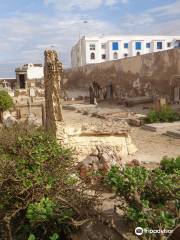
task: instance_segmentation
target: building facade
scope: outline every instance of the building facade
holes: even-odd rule
[[[93,64],[107,61],[116,60],[124,58],[136,56],[155,52],[167,50],[174,48],[180,48],[180,36],[160,36],[156,35],[150,36],[128,36],[115,36],[103,37],[89,37],[83,36],[78,42],[72,49],[71,54],[71,59],[72,69],[77,67],[82,66],[89,64]]]
[[[16,68],[15,73],[16,71],[17,88],[24,89],[29,87],[33,87],[37,85],[37,84],[41,84],[44,78],[44,69],[42,65],[43,64],[26,64],[18,68]]]

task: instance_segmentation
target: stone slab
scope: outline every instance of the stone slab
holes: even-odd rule
[[[172,130],[172,131],[180,129],[180,121],[176,121],[178,122],[168,123],[160,123],[146,124],[143,126],[141,127],[145,130],[147,130],[163,134],[167,133],[167,132]]]
[[[126,98],[124,102],[127,106],[132,106],[140,104],[152,103],[153,102],[153,98],[149,96],[144,96],[142,97],[127,98]]]
[[[166,131],[168,132],[165,134],[171,137],[178,138],[180,139],[180,129],[176,130],[170,131]]]
[[[77,111],[75,110],[86,109],[84,108],[89,109],[95,108],[98,106],[96,105],[90,104],[86,105],[82,104],[73,104],[69,105],[63,105],[63,109]]]

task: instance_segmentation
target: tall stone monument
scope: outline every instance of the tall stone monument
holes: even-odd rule
[[[45,93],[45,108],[46,116],[45,127],[47,131],[55,136],[56,136],[57,129],[57,125],[61,122],[63,121],[60,94],[61,83],[63,71],[62,63],[58,60],[58,56],[56,51],[52,50],[46,50],[44,53],[45,58],[44,67],[44,73]]]

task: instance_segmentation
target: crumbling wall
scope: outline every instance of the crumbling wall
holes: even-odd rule
[[[152,96],[156,95],[165,96],[170,98],[171,92],[171,79],[175,76],[180,76],[180,49],[173,49],[171,50],[165,51],[143,55],[114,61],[110,61],[98,64],[88,65],[75,70],[66,70],[66,78],[69,80],[66,84],[66,88],[88,89],[90,83],[94,80],[99,83],[102,88],[107,86],[112,83],[114,91],[114,98],[129,97],[148,96]]]
[[[47,131],[51,132],[52,134],[56,135],[57,128],[57,124],[63,120],[62,115],[61,103],[60,94],[60,89],[61,77],[63,70],[62,64],[59,62],[58,57],[56,51],[52,50],[46,50],[44,54],[45,55],[44,72],[45,93],[45,102],[46,122],[45,126]]]

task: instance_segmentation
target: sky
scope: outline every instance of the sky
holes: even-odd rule
[[[88,35],[97,35],[150,34],[180,35],[180,0],[0,0],[0,77],[14,77],[14,70],[16,66],[28,63],[43,63],[43,54],[44,50],[53,46],[58,52],[65,68],[70,67],[70,54],[72,46],[78,41],[79,36]]]

